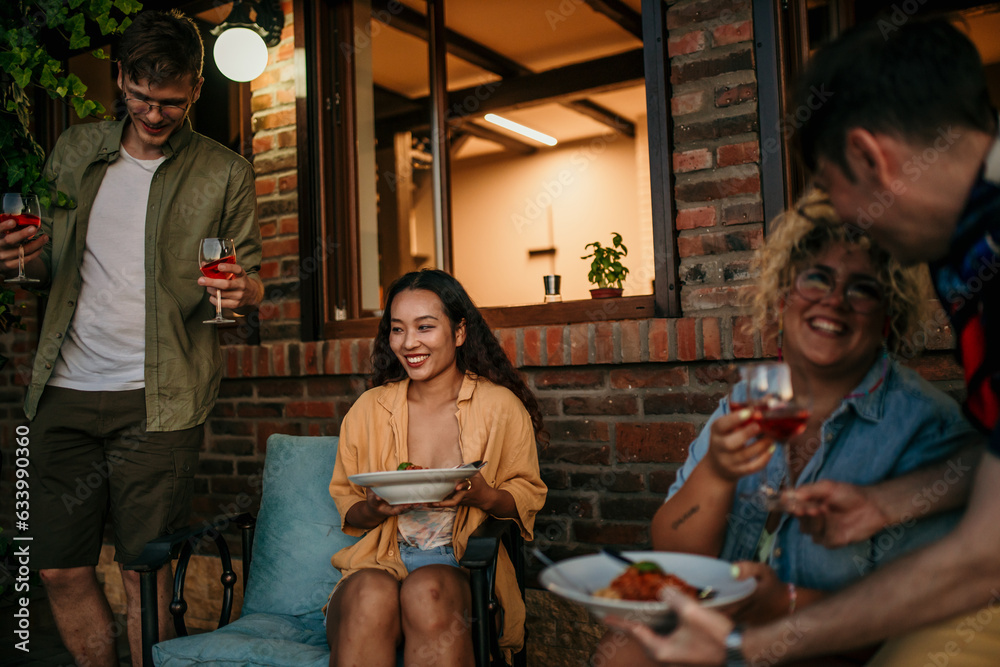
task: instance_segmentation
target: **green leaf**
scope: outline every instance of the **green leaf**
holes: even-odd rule
[[[68,0],[68,4],[69,8],[74,9],[78,7],[82,4],[84,0]]]
[[[116,8],[126,14],[132,14],[142,10],[142,3],[138,0],[115,0],[114,4]]]
[[[11,72],[11,74],[16,84],[23,89],[29,86],[31,79],[31,69],[25,69],[17,68]]]
[[[85,99],[80,97],[71,97],[71,103],[79,118],[85,118],[95,111],[96,107],[96,103],[94,101]]]
[[[114,32],[118,25],[117,21],[114,18],[107,15],[99,15],[97,18],[97,22],[101,30],[101,34],[104,35]]]
[[[69,86],[71,94],[75,96],[81,96],[85,94],[87,90],[87,86],[83,82],[76,74],[69,74],[65,80],[66,84]]]
[[[64,97],[68,94],[68,90],[67,86],[58,86],[55,90],[56,94],[60,97]]]
[[[91,54],[94,58],[102,60],[110,60],[110,55],[104,52],[103,48],[99,48],[91,52]]]
[[[24,177],[24,171],[19,162],[13,162],[13,161],[8,164],[7,173],[7,177],[8,183],[14,184],[16,183],[20,183]]]
[[[89,11],[91,16],[98,20],[105,17],[110,13],[112,6],[112,0],[91,0]]]
[[[47,88],[54,88],[58,86],[58,81],[51,68],[47,64],[43,68],[39,81],[40,85]]]
[[[68,19],[65,23],[66,28],[71,31],[70,44],[70,49],[77,49],[84,48],[90,45],[90,39],[86,34],[85,18],[83,14],[75,14]]]

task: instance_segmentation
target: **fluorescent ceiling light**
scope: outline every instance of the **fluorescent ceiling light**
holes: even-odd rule
[[[548,146],[553,146],[557,144],[557,140],[555,138],[520,124],[491,113],[485,115],[484,119],[489,122],[531,139]]]

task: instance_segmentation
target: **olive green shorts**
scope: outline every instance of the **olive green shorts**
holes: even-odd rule
[[[147,432],[144,390],[92,392],[50,386],[45,389],[30,429],[29,485],[32,568],[42,569],[93,566],[98,564],[106,521],[111,520],[117,561],[126,563],[138,557],[146,542],[188,526],[195,474],[204,431],[203,426],[173,432]]]

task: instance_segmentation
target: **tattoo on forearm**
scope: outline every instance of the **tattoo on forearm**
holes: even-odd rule
[[[676,530],[691,517],[695,514],[700,510],[700,505],[695,505],[688,510],[678,519],[672,523],[672,528]]]

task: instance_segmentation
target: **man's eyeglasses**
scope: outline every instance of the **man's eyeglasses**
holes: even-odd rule
[[[171,120],[177,120],[183,116],[188,109],[189,105],[180,106],[176,105],[166,105],[152,104],[143,100],[125,97],[124,100],[129,111],[134,114],[141,115],[147,115],[154,107],[158,109],[161,115]]]
[[[852,310],[860,314],[867,314],[873,312],[884,302],[885,296],[881,286],[876,280],[868,278],[859,278],[847,281],[843,287],[843,298]],[[809,267],[800,272],[795,279],[795,290],[803,298],[811,302],[818,302],[834,292],[837,286],[837,279],[834,273],[825,267]]]

